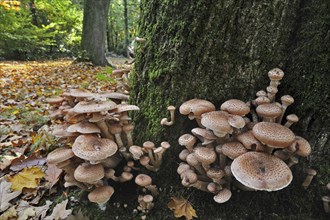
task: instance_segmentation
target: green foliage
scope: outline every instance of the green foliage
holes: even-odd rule
[[[56,53],[69,53],[76,50],[79,46],[82,20],[82,10],[77,6],[73,5],[70,0],[35,0],[32,6],[29,1],[25,0],[21,1],[20,8],[15,10],[0,5],[0,55],[7,59],[31,59]]]
[[[96,74],[96,78],[97,80],[111,83],[116,83],[116,81],[112,78],[108,76],[112,73],[112,69],[113,70],[111,67],[107,66],[104,70],[99,73]]]

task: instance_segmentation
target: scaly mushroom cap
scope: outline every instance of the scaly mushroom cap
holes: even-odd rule
[[[219,180],[225,176],[225,172],[218,167],[213,167],[208,170],[207,171],[207,176],[213,179],[217,179]]]
[[[255,137],[260,141],[265,144],[273,146],[277,148],[283,148],[287,147],[293,143],[295,139],[295,136],[293,132],[288,128],[282,125],[276,123],[268,122],[259,122],[254,126],[252,130]]]
[[[184,134],[180,136],[178,140],[178,142],[181,146],[192,145],[196,143],[196,137],[190,134]]]
[[[129,111],[136,111],[141,109],[138,106],[134,105],[123,104],[119,104],[118,106],[117,104],[117,108],[114,110],[117,114],[118,113]]]
[[[83,89],[71,89],[69,93],[71,95],[69,96],[80,98],[85,98],[90,97],[94,95],[95,95],[95,94],[87,90]]]
[[[105,99],[107,98],[121,100],[128,100],[129,98],[129,96],[121,93],[115,92],[103,92],[97,95],[99,96],[96,98],[101,99]]]
[[[145,174],[141,174],[137,175],[135,179],[135,183],[140,186],[144,187],[152,184],[152,180],[151,177]]]
[[[103,178],[105,174],[104,169],[102,164],[100,164],[92,165],[88,163],[83,163],[76,168],[74,172],[74,178],[79,181],[81,182],[88,183],[92,184]]]
[[[231,99],[226,101],[221,105],[220,109],[223,111],[225,111],[231,114],[243,116],[249,113],[250,111],[250,109],[248,105],[244,102],[240,100],[236,99]]]
[[[292,180],[292,173],[289,167],[280,159],[274,156],[268,154],[257,152],[248,152],[234,159],[231,165],[231,170],[235,178],[244,185],[248,187],[256,190],[275,191],[282,189],[289,185]]]
[[[259,105],[256,109],[256,111],[258,115],[259,116],[265,118],[263,117],[270,118],[275,118],[280,116],[282,112],[282,109],[274,103],[268,103],[270,104],[265,104]]]
[[[254,136],[252,131],[246,131],[248,132],[241,133],[236,136],[236,139],[243,144],[245,148],[250,149],[254,149],[260,147],[262,144]]]
[[[287,115],[286,119],[288,120],[286,121],[293,123],[297,123],[299,121],[299,117],[297,115],[293,114],[288,114],[290,115]]]
[[[66,129],[67,129],[69,125],[65,124],[59,124],[54,126],[51,132],[51,134],[57,137],[75,137],[79,135],[79,133],[77,133],[67,132]]]
[[[204,113],[202,116],[201,120],[201,124],[208,129],[212,130],[215,135],[219,137],[223,137],[224,136],[228,133],[231,133],[233,130],[229,123],[228,122],[228,113],[223,111],[211,111],[213,112]]]
[[[50,164],[57,164],[70,159],[70,158],[74,157],[74,153],[73,153],[72,149],[68,148],[58,148],[48,154],[47,157],[47,163]]]
[[[296,136],[296,139],[294,143],[292,144],[295,145],[296,150],[295,153],[300,156],[305,157],[309,156],[311,153],[311,147],[308,141],[305,139],[299,136]]]
[[[53,105],[57,104],[61,104],[65,99],[63,97],[58,96],[56,97],[47,98],[46,101],[46,102]]]
[[[203,145],[207,145],[207,144],[211,143],[218,138],[218,137],[214,135],[212,131],[206,129],[200,128],[195,128],[191,130],[192,134],[194,134],[202,143],[203,141]]]
[[[236,115],[229,115],[228,118],[228,122],[230,125],[231,126],[235,128],[238,128],[239,129],[244,127],[245,125],[245,121],[242,116]]]
[[[191,113],[192,113],[196,116],[199,116],[206,112],[214,111],[216,109],[214,105],[210,102],[206,100],[198,99],[192,99],[185,102],[180,106],[179,111],[182,115],[187,115]]]
[[[116,103],[112,101],[81,101],[73,108],[75,112],[80,113],[89,113],[105,111],[111,110],[116,108]]]
[[[99,204],[103,204],[105,203],[110,199],[114,192],[114,188],[111,186],[101,186],[96,188],[88,194],[88,197],[89,201]]]
[[[259,96],[261,97],[256,98],[253,102],[258,106],[263,104],[267,104],[271,102],[270,99],[264,96]]]
[[[94,133],[99,133],[101,132],[99,128],[94,124],[89,122],[83,121],[85,122],[78,122],[80,123],[70,125],[66,130],[69,132],[78,132],[83,134]]]
[[[103,138],[98,138],[97,136],[91,135],[79,135],[81,136],[77,137],[73,145],[72,146],[72,150],[75,155],[80,158],[91,161],[97,161],[102,160],[106,158],[115,154],[118,149],[118,148],[117,144],[113,141],[109,139]]]
[[[288,106],[294,103],[294,98],[292,96],[288,95],[285,95],[281,97],[281,101],[283,105]]]
[[[284,73],[281,69],[277,68],[275,68],[273,69],[268,72],[268,76],[270,79],[271,80],[279,81],[280,80],[284,77]]]
[[[222,145],[222,153],[231,159],[234,159],[239,156],[247,152],[247,149],[239,142],[228,142]]]
[[[215,202],[220,203],[224,203],[230,199],[232,194],[230,190],[226,188],[225,188],[221,190],[218,194],[213,197]]]
[[[207,164],[207,165],[212,163],[215,162],[216,158],[217,158],[217,154],[216,153],[213,149],[204,147],[196,147],[194,150],[194,154],[197,160],[203,164]]]

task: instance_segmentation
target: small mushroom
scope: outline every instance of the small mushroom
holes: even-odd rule
[[[218,203],[224,203],[228,201],[231,197],[232,194],[230,190],[226,188],[225,188],[221,190],[218,194],[213,197],[214,201]]]
[[[196,119],[198,125],[202,127],[200,121],[201,115],[204,113],[208,112],[213,111],[216,109],[213,103],[210,102],[206,100],[198,99],[192,99],[185,102],[180,106],[179,111],[182,115],[188,115],[188,118],[191,120]]]
[[[297,123],[299,120],[298,116],[294,114],[289,114],[291,115],[287,115],[286,120],[287,118],[287,121],[284,125],[284,126],[289,128],[293,123]]]
[[[169,126],[173,125],[175,117],[175,109],[176,109],[175,107],[171,105],[172,106],[168,106],[167,110],[170,112],[170,116],[171,118],[169,122],[167,118],[163,118],[161,121],[161,125],[164,125]]]
[[[323,196],[322,198],[323,206],[325,213],[330,213],[329,202],[330,204],[330,197],[328,196]]]
[[[159,194],[157,189],[155,185],[152,185],[152,181],[151,177],[145,174],[140,174],[136,176],[135,181],[136,184],[143,187],[151,192],[152,195],[157,195]]]
[[[267,92],[267,97],[269,98],[270,102],[273,102],[275,100],[275,96],[278,91],[279,90],[275,87],[273,86],[269,86],[266,88]]]
[[[101,186],[96,188],[88,194],[88,197],[89,201],[93,202],[98,204],[100,209],[104,211],[106,207],[105,205],[109,199],[110,199],[114,192],[114,188],[111,186]]]
[[[275,68],[273,69],[268,72],[268,76],[270,80],[271,80],[270,85],[271,86],[277,87],[280,83],[278,82],[284,77],[284,73],[281,69],[277,68]]]
[[[303,188],[306,189],[308,188],[315,175],[317,174],[316,170],[312,169],[308,169],[306,170],[307,176],[302,184]]]
[[[127,148],[128,148],[133,145],[132,131],[134,130],[134,125],[130,124],[125,124],[122,129],[126,135],[127,139]]]
[[[181,146],[185,146],[186,148],[189,152],[193,152],[193,148],[195,143],[197,142],[196,137],[192,136],[194,135],[188,134],[184,134],[179,137],[178,141]]]
[[[278,119],[277,122],[280,123],[282,122],[282,119],[288,106],[294,103],[294,98],[292,96],[288,95],[285,95],[281,97],[282,106],[281,104],[282,111],[281,115]]]
[[[142,211],[143,213],[147,213],[154,207],[153,200],[153,196],[149,194],[143,196],[141,195],[139,195],[138,199],[139,207],[138,205],[138,210]]]

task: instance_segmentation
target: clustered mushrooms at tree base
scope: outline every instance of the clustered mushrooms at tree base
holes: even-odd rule
[[[235,99],[228,100],[221,104],[219,111],[210,101],[198,99],[188,100],[180,106],[179,111],[182,115],[187,115],[190,120],[195,120],[200,126],[191,130],[191,134],[183,134],[178,141],[180,145],[185,147],[178,156],[182,161],[177,170],[182,180],[182,186],[193,187],[214,194],[214,202],[223,203],[230,199],[232,186],[244,190],[255,190],[274,191],[282,189],[289,185],[293,177],[290,167],[298,163],[298,157],[307,157],[311,152],[311,147],[307,140],[294,134],[289,127],[299,121],[298,116],[292,114],[286,116],[286,121],[282,121],[287,107],[295,101],[290,95],[285,95],[280,98],[281,103],[276,102],[277,88],[285,73],[280,69],[276,68],[269,71],[268,75],[271,81],[269,86],[264,90],[258,91],[254,100],[247,102]],[[304,182],[302,187],[307,188],[316,172],[315,170],[308,170],[308,176]]]
[[[90,201],[99,204],[100,209],[104,209],[107,202],[115,192],[114,182],[122,183],[135,180],[137,187],[142,187],[140,191],[146,195],[139,197],[140,211],[147,212],[153,207],[153,196],[158,194],[156,186],[152,184],[151,176],[139,174],[135,177],[140,165],[151,171],[157,171],[162,161],[162,154],[171,146],[166,142],[162,142],[160,146],[156,147],[154,143],[150,141],[146,141],[141,147],[133,143],[132,133],[134,126],[131,122],[128,112],[140,110],[137,106],[127,104],[128,96],[124,94],[115,92],[105,92],[96,94],[83,89],[72,89],[68,92],[64,92],[61,96],[47,99],[47,101],[51,106],[49,111],[54,123],[51,133],[59,139],[63,146],[56,149],[48,154],[47,161],[50,164],[54,164],[59,168],[65,171],[65,187],[76,186],[82,189],[89,191],[88,197]],[[147,195],[147,190],[152,194]]]

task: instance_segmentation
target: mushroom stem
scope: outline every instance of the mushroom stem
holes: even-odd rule
[[[111,140],[114,140],[113,136],[110,133],[108,129],[108,127],[104,120],[102,120],[97,122],[96,123],[99,128],[100,128],[101,132],[101,136],[105,138],[107,138]]]
[[[307,169],[307,176],[303,183],[302,182],[302,187],[303,185],[304,189],[307,189],[308,188],[310,184],[313,179],[313,177],[318,173],[313,169]]]
[[[197,181],[189,185],[189,187],[193,187],[202,191],[209,192],[208,188],[207,187],[210,182],[206,182],[198,180]]]
[[[149,185],[145,186],[146,189],[150,191],[152,195],[156,196],[160,194],[159,193],[157,189],[156,185]]]
[[[299,161],[297,157],[290,157],[290,159],[288,163],[287,164],[289,168],[290,166],[290,168],[295,165],[298,164]]]
[[[169,122],[167,118],[163,118],[161,121],[161,125],[164,125],[169,126],[173,125],[175,117],[175,109],[176,109],[175,107],[171,105],[170,107],[169,105],[167,109],[170,113],[170,120]]]
[[[323,206],[325,213],[329,213],[330,211],[329,203],[330,201],[330,197],[328,196],[323,196],[322,198]]]
[[[127,124],[123,126],[123,130],[126,135],[127,139],[127,148],[128,148],[133,145],[132,130],[133,132],[134,126],[131,124]]]

